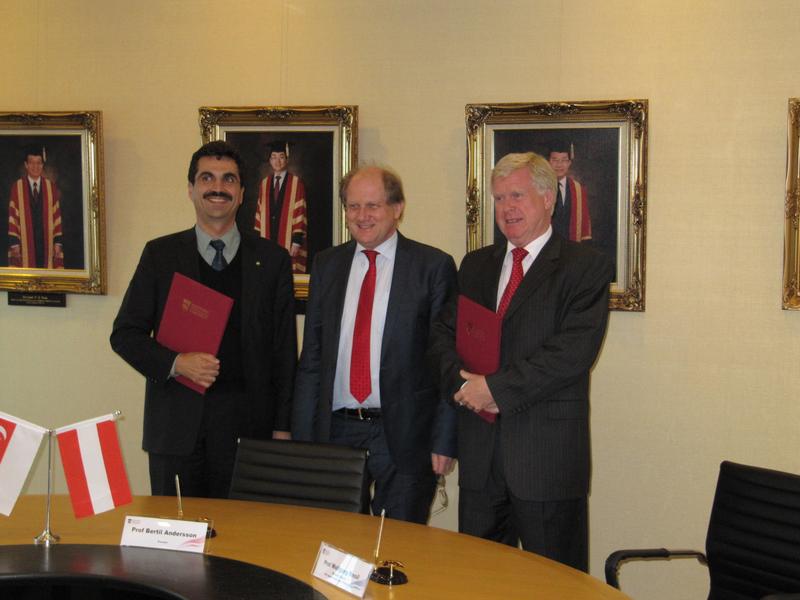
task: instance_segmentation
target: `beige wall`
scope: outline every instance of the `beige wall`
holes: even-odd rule
[[[464,104],[473,102],[648,98],[650,106],[647,248],[647,312],[639,314],[614,313],[593,380],[594,481],[591,502],[592,572],[601,577],[604,555],[617,547],[702,546],[718,463],[724,458],[800,472],[797,393],[800,315],[780,310],[784,178],[787,98],[800,95],[795,45],[800,18],[800,5],[792,1],[748,2],[441,1],[153,1],[6,0],[0,5],[2,110],[104,110],[109,296],[69,296],[67,309],[9,307],[0,292],[0,409],[51,427],[119,408],[126,414],[120,428],[135,493],[148,493],[145,455],[139,450],[144,380],[110,351],[106,337],[145,240],[190,225],[194,216],[186,197],[185,171],[190,153],[198,146],[197,108],[202,105],[359,104],[361,158],[390,163],[404,176],[409,199],[403,232],[441,247],[460,260],[464,252]],[[628,566],[623,581],[634,598],[701,598],[707,578],[700,566],[685,564]],[[29,489],[40,492],[45,482],[41,456]],[[455,503],[436,524],[454,527]],[[59,474],[57,491],[66,491]]]

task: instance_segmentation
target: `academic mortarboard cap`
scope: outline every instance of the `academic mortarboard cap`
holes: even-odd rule
[[[549,149],[549,153],[565,153],[569,155],[570,160],[574,160],[574,144],[565,140],[556,140],[551,143]]]
[[[276,153],[285,153],[286,157],[289,158],[289,144],[284,140],[277,140],[269,143],[269,154]]]
[[[44,162],[46,162],[46,151],[43,146],[33,145],[29,145],[24,148],[24,158],[26,161],[28,156],[41,156]]]

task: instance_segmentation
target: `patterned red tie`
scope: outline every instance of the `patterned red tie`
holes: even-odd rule
[[[513,265],[510,277],[502,296],[497,311],[498,316],[502,318],[507,310],[513,296],[524,276],[522,264],[524,258],[529,254],[525,248],[517,247],[512,250]]]
[[[370,353],[370,330],[376,278],[376,257],[378,252],[371,250],[362,250],[369,262],[369,266],[361,286],[354,329],[350,368],[350,392],[359,403],[363,403],[372,391],[371,384]]]

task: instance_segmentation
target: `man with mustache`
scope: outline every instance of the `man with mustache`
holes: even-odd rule
[[[147,242],[116,319],[110,339],[112,348],[147,379],[144,416],[143,449],[148,452],[152,495],[175,495],[175,474],[179,475],[183,495],[227,498],[238,437],[288,437],[291,398],[296,360],[296,337],[291,263],[287,251],[273,242],[239,230],[234,219],[243,199],[244,167],[238,152],[224,141],[206,143],[192,156],[188,176],[188,194],[196,213],[195,227]],[[234,303],[217,356],[200,352],[177,353],[159,344],[155,338],[172,280],[176,271],[234,299]],[[174,380],[180,374],[207,389],[203,396]]]

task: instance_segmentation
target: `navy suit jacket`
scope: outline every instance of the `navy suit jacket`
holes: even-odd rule
[[[600,349],[607,325],[609,285],[613,276],[613,267],[606,256],[581,244],[569,242],[554,233],[525,275],[504,316],[502,327],[500,369],[485,379],[500,411],[498,425],[492,426],[467,409],[458,407],[459,484],[468,489],[481,490],[490,472],[494,437],[498,431],[507,484],[514,495],[524,500],[547,501],[581,497],[588,493],[590,469],[589,416],[589,373]],[[474,251],[465,256],[459,271],[459,292],[490,309],[495,311],[501,267],[507,249],[504,243]],[[435,327],[432,355],[440,361],[443,393],[450,400],[464,381],[458,374],[461,364],[455,350],[456,305],[451,302]]]
[[[155,338],[174,273],[178,272],[199,281],[199,257],[195,232],[193,228],[153,240],[146,244],[115,321],[110,340],[113,349],[146,378],[143,442],[143,450],[156,453],[185,455],[191,452],[201,425],[203,400],[200,395],[168,377],[177,353],[159,344]],[[241,308],[243,370],[247,397],[246,406],[239,407],[239,430],[230,432],[231,436],[270,437],[273,430],[288,430],[297,350],[292,274],[288,253],[272,242],[242,231],[240,247],[242,278]]]
[[[455,267],[452,257],[439,250],[408,239],[399,234],[383,336],[380,366],[380,387],[382,420],[391,456],[398,470],[409,473],[431,471],[431,452],[455,457],[455,412],[449,404],[441,401],[434,367],[425,361],[432,323],[455,290]],[[304,329],[304,338],[293,402],[292,439],[318,441],[326,441],[330,438],[333,391],[340,335],[340,327],[348,279],[356,246],[354,240],[316,255],[311,273],[310,291]]]

